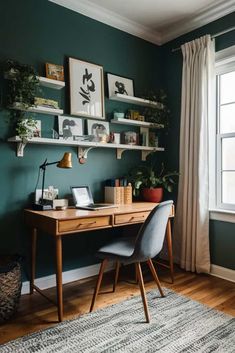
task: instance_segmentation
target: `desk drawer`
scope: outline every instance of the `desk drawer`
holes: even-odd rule
[[[111,223],[110,216],[104,216],[100,217],[95,217],[85,218],[75,219],[69,220],[59,221],[58,228],[59,233],[80,230],[88,229],[92,229],[111,225]]]
[[[114,221],[115,225],[133,223],[141,223],[145,221],[148,216],[150,212],[146,211],[147,212],[138,212],[134,213],[124,214],[115,215]]]

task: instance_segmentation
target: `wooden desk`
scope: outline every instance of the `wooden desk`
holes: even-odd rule
[[[56,255],[56,276],[57,298],[58,317],[61,322],[63,319],[63,301],[62,278],[62,237],[71,234],[75,234],[81,232],[93,230],[110,228],[130,225],[133,224],[143,223],[151,211],[156,205],[156,203],[143,202],[140,202],[129,205],[121,205],[116,208],[112,208],[93,211],[79,210],[74,208],[70,208],[64,211],[56,211],[52,210],[48,211],[41,211],[25,210],[25,221],[32,231],[32,261],[31,270],[30,293],[33,294],[34,289],[44,296],[46,295],[34,284],[35,276],[35,271],[37,231],[40,230],[45,232],[54,237],[55,241]],[[167,225],[166,238],[168,247],[169,265],[172,280],[173,282],[173,260],[172,251],[171,228],[170,218]],[[171,217],[174,217],[174,209],[173,207]]]

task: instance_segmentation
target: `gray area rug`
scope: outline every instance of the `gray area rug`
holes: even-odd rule
[[[148,293],[148,302],[152,320],[150,324],[145,323],[143,308],[140,296],[134,297],[128,300],[80,317],[74,320],[66,321],[55,326],[15,340],[0,346],[0,353],[26,353],[41,352],[45,353],[58,352],[64,353],[69,352],[96,353],[104,352],[108,353],[115,352],[132,352],[139,353],[150,352],[173,353],[194,352],[207,353],[211,352],[230,353],[235,353],[235,318],[209,308],[199,303],[165,289],[166,298],[160,298],[156,290]]]

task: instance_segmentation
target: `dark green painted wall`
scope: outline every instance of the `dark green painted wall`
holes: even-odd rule
[[[34,65],[40,75],[44,75],[44,62],[50,62],[64,65],[66,81],[68,77],[67,58],[71,56],[103,65],[105,72],[110,72],[129,77],[134,79],[135,91],[136,95],[141,94],[146,89],[161,87],[162,83],[162,66],[160,56],[160,49],[156,46],[145,41],[44,0],[8,0],[0,3],[1,20],[0,25],[0,60],[11,58],[21,62]],[[103,182],[106,178],[119,177],[126,173],[131,167],[140,162],[140,153],[131,151],[123,154],[122,160],[116,160],[116,150],[99,149],[90,151],[87,163],[83,165],[79,165],[76,158],[76,148],[31,145],[26,147],[24,158],[16,158],[15,153],[15,144],[6,143],[6,138],[10,136],[9,128],[5,121],[6,115],[5,111],[0,111],[0,174],[1,178],[0,187],[0,234],[1,238],[0,253],[19,252],[25,255],[27,265],[29,250],[29,235],[23,224],[23,210],[29,203],[29,198],[35,187],[39,165],[47,158],[51,161],[59,160],[65,151],[71,151],[73,155],[73,170],[58,169],[54,166],[47,168],[46,185],[53,185],[59,188],[61,197],[69,193],[71,185],[90,185],[96,200],[101,200],[103,196],[102,192]],[[112,235],[110,231],[97,232],[80,234],[76,237],[68,237],[64,242],[64,269],[66,270],[95,263],[94,254],[96,249],[108,238]],[[53,271],[53,251],[52,240],[47,236],[42,236],[39,245],[39,263],[37,276],[43,276],[49,274]],[[68,86],[65,91],[55,93],[53,90],[45,90],[45,97],[58,99],[68,115],[69,111]],[[56,125],[56,117],[41,115],[43,137],[51,137],[51,129]],[[106,112],[108,116],[115,108],[128,109],[128,105],[122,105],[105,99]],[[5,92],[2,87],[1,92]]]
[[[146,89],[165,87],[168,93],[172,114],[171,128],[167,142],[167,154],[168,164],[174,169],[178,169],[179,124],[180,112],[181,70],[182,62],[180,53],[171,53],[170,49],[186,41],[203,34],[216,32],[233,25],[235,20],[234,14],[176,40],[160,48],[147,42],[44,0],[9,0],[0,4],[1,21],[0,26],[0,60],[11,58],[26,63],[34,65],[40,75],[44,76],[44,62],[51,62],[64,65],[67,80],[67,58],[71,56],[103,65],[105,71],[133,78],[137,97]],[[65,151],[73,152],[73,170],[60,170],[53,167],[47,169],[47,184],[59,187],[61,198],[69,193],[70,185],[89,184],[97,200],[102,200],[102,181],[108,178],[122,176],[132,166],[140,161],[139,152],[125,152],[122,160],[116,160],[115,151],[100,150],[91,150],[87,163],[82,166],[77,163],[75,149],[71,148],[33,145],[26,147],[24,158],[16,158],[15,153],[15,146],[6,142],[6,138],[12,134],[5,120],[6,112],[0,110],[0,233],[1,239],[0,252],[19,252],[26,255],[25,267],[26,271],[30,244],[28,233],[23,224],[23,210],[29,203],[29,199],[34,189],[37,177],[38,167],[46,157],[51,161],[60,159]],[[117,230],[113,232],[107,231],[80,234],[76,237],[68,237],[64,242],[64,269],[66,270],[95,263],[94,252],[108,238],[117,234]],[[211,242],[212,262],[222,266],[234,268],[234,261],[231,244],[234,243],[233,232],[235,226],[221,222],[211,222]],[[37,276],[43,276],[53,272],[53,247],[51,238],[42,235],[39,244],[39,263]],[[45,90],[45,97],[58,99],[67,114],[69,113],[68,87],[63,91],[57,93],[51,90]],[[56,122],[55,117],[41,115],[43,136],[49,137]],[[235,37],[232,33],[216,39],[217,50],[235,44]],[[105,102],[107,117],[116,108],[127,109],[127,105],[110,102],[106,97]],[[4,95],[3,83],[1,79],[1,96]]]
[[[169,96],[170,109],[172,113],[171,124],[172,128],[169,133],[169,139],[165,142],[167,143],[166,150],[166,156],[169,165],[177,170],[179,161],[179,142],[180,120],[181,88],[182,60],[182,56],[180,51],[172,53],[170,49],[179,47],[181,44],[206,34],[213,34],[224,30],[234,26],[235,22],[235,12],[227,16],[197,30],[180,37],[175,40],[170,42],[163,46],[163,53],[162,51],[165,72],[164,73],[164,84]],[[235,269],[235,224],[215,221],[210,221],[210,237],[211,259],[212,263],[221,266]],[[216,51],[224,49],[235,44],[235,33],[234,31],[216,38]]]

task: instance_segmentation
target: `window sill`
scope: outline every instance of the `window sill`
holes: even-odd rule
[[[216,220],[226,222],[235,223],[235,211],[228,210],[216,209],[211,209],[210,211],[209,209],[210,220]]]

